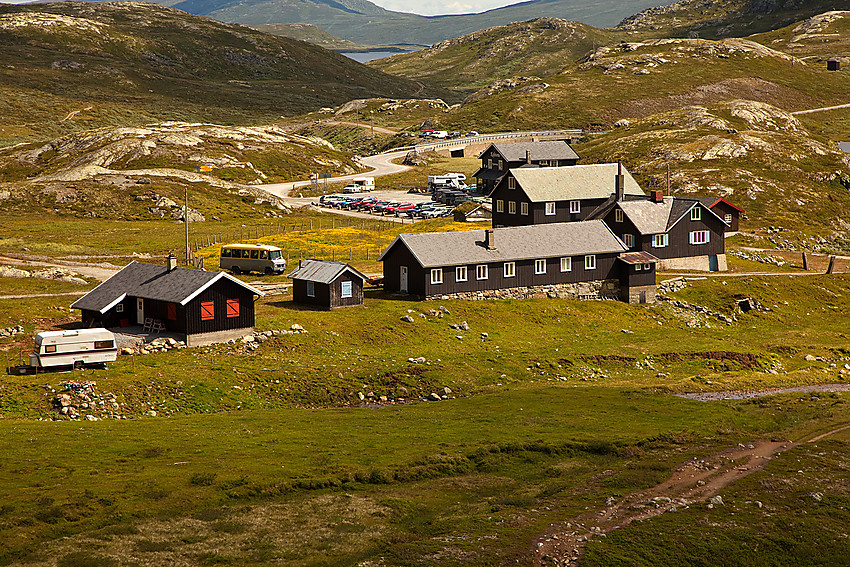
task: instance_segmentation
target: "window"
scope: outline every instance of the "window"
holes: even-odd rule
[[[110,349],[114,348],[114,340],[104,340],[100,341],[94,341],[94,349]]]
[[[498,168],[500,171],[504,169],[504,163],[502,159],[498,160]]]
[[[431,270],[431,284],[443,284],[443,270],[440,268],[436,268]]]
[[[58,350],[56,345],[46,345],[44,348],[44,352],[47,353],[54,353]]]
[[[549,166],[549,161],[547,160],[540,160],[538,164],[541,167],[545,167]]]
[[[222,249],[221,252],[221,257],[228,258],[232,257],[231,256],[231,250],[229,249]]]
[[[238,297],[233,299],[227,299],[226,304],[226,317],[231,318],[239,316],[240,312],[240,305]]]
[[[539,274],[538,275],[547,273],[546,272],[546,260],[544,259],[539,259],[535,260],[535,274]]]
[[[692,245],[696,245],[705,244],[710,241],[709,232],[708,230],[704,230],[700,231],[693,231],[689,233],[689,243]]]
[[[459,282],[468,281],[467,266],[460,266],[456,268],[456,281]]]
[[[623,234],[622,237],[624,243],[628,248],[632,248],[634,245],[634,235],[632,234]]]
[[[260,253],[260,259],[265,260],[269,259],[268,258],[268,251],[264,250],[263,249]]]
[[[515,277],[515,262],[505,262],[504,265],[504,277],[508,278],[509,277]]]
[[[642,264],[636,264],[635,267],[635,271],[641,271],[642,269]]]
[[[697,206],[695,206],[690,212],[690,220],[693,221],[697,221],[701,220],[701,209]]]
[[[732,214],[728,214],[728,213],[724,215],[724,220],[727,224],[731,224],[732,222]]]
[[[488,279],[488,265],[476,265],[476,280],[484,280]]]
[[[341,284],[341,298],[348,298],[352,297],[352,281],[342,281]]]
[[[546,202],[545,207],[545,215],[554,215],[556,214],[555,203],[556,202]]]
[[[203,302],[200,304],[201,312],[201,320],[214,320],[215,316],[214,302],[210,301],[211,302]]]
[[[504,201],[502,200],[496,200],[496,212],[501,213],[505,212],[504,211]]]
[[[314,282],[312,282],[308,281],[307,283],[306,281],[306,295],[309,297],[315,297],[315,286]]]
[[[529,207],[527,202],[523,202],[519,205],[521,205],[521,214],[527,216],[529,213]]]
[[[516,202],[514,201],[508,201],[508,213],[511,214],[516,214]]]
[[[488,166],[487,164],[488,169],[493,169],[493,160],[494,159],[490,158],[488,160]]]
[[[246,249],[241,251],[241,257],[244,259],[249,259],[250,255],[250,251]]]
[[[624,221],[624,217],[623,212],[621,209],[616,209],[615,212],[615,222],[616,222],[620,223]]]
[[[571,257],[562,257],[560,260],[560,268],[561,272],[570,272],[572,269]]]
[[[514,177],[509,177],[508,180],[508,189],[512,190],[516,189],[516,181]]]
[[[257,250],[251,250],[250,253],[250,258],[253,259],[258,259],[259,255],[259,251]]]
[[[668,246],[669,238],[667,234],[657,234],[653,236],[652,248],[662,248]]]
[[[176,303],[167,303],[167,320],[177,320],[177,307]]]
[[[596,269],[596,256],[594,255],[586,255],[585,258],[585,270],[592,270]]]
[[[576,214],[581,212],[581,204],[580,200],[571,200],[569,206],[569,212],[572,214]]]
[[[643,264],[643,269],[646,271],[650,271],[652,268],[652,264],[650,263],[647,263]]]
[[[116,305],[115,309],[116,313],[123,313],[124,311],[124,304],[120,303]]]

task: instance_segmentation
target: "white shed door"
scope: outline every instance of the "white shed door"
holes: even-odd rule
[[[144,302],[143,298],[137,298],[137,324],[143,325],[145,320],[144,307]]]
[[[403,293],[408,293],[408,266],[400,266],[400,282],[399,291]]]

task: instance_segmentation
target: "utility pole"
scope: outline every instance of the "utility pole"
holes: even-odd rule
[[[666,193],[668,196],[671,195],[670,180],[670,166],[668,162],[666,165],[666,185],[667,183]]]
[[[189,211],[188,202],[188,184],[189,183],[185,184],[184,203],[184,222],[185,242],[186,258],[186,262],[187,268],[189,265],[190,258],[189,237],[189,216],[188,209]]]
[[[371,134],[371,138],[374,138],[374,125],[373,112],[374,111],[370,110],[370,116]]]

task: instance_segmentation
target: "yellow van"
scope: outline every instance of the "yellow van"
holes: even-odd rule
[[[284,273],[286,266],[286,262],[282,256],[282,250],[275,246],[252,244],[230,244],[222,246],[219,265],[220,269],[230,270],[235,274],[246,272],[259,272],[267,274]]]

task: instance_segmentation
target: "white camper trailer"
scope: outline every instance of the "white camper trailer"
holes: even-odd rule
[[[100,364],[117,360],[117,350],[115,337],[113,333],[103,328],[41,332],[36,335],[33,352],[30,356],[30,364],[37,372],[39,368],[49,369],[60,366],[83,366],[91,364]]]

